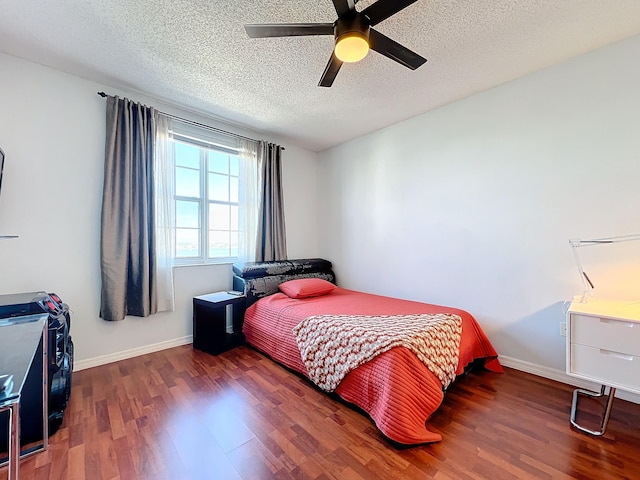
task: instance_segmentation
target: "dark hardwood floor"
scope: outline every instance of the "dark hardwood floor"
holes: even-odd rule
[[[215,357],[184,346],[74,373],[72,395],[62,428],[50,438],[50,450],[21,460],[21,480],[48,479],[157,479],[244,479],[493,479],[640,479],[640,406],[616,399],[606,436],[597,439],[570,429],[569,418],[572,387],[510,369],[501,375],[482,370],[465,376],[451,386],[442,405],[429,421],[430,428],[443,434],[443,442],[409,448],[397,448],[382,437],[368,418],[314,388],[311,384],[248,347],[240,347]],[[595,421],[593,405],[585,401],[581,421]],[[7,477],[6,467],[0,470],[0,480]]]

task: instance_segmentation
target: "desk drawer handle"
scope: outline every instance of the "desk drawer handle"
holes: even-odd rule
[[[633,328],[635,324],[635,323],[630,322],[626,322],[619,320],[609,319],[605,319],[601,318],[599,322],[604,323],[610,324],[608,323],[622,324],[627,327],[629,328]]]
[[[633,357],[632,355],[628,355],[617,352],[601,349],[600,350],[600,354],[605,355],[611,356],[617,358],[630,361],[633,361]]]

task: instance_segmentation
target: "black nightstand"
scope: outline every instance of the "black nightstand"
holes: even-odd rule
[[[217,292],[199,296],[193,297],[193,348],[215,355],[228,350],[244,342],[244,336],[241,331],[244,317],[246,297],[242,295],[236,295],[225,292]],[[227,305],[231,305],[233,333],[228,333],[226,328],[227,318]]]

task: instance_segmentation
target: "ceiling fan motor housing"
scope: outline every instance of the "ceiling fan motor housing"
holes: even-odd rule
[[[338,18],[334,24],[334,33],[336,41],[337,41],[344,36],[350,36],[354,35],[362,37],[368,42],[370,27],[368,19],[363,15],[358,12],[353,12],[353,14],[349,14]]]

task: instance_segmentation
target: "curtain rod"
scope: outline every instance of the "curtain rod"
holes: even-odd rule
[[[174,119],[196,126],[227,135],[232,136],[239,138],[256,142],[257,140],[250,137],[245,136],[238,134],[230,132],[214,127],[191,120],[187,119],[171,114],[160,111],[158,112],[170,118]],[[108,96],[104,91],[100,91],[96,93],[103,98]],[[286,148],[281,147],[282,151]]]

